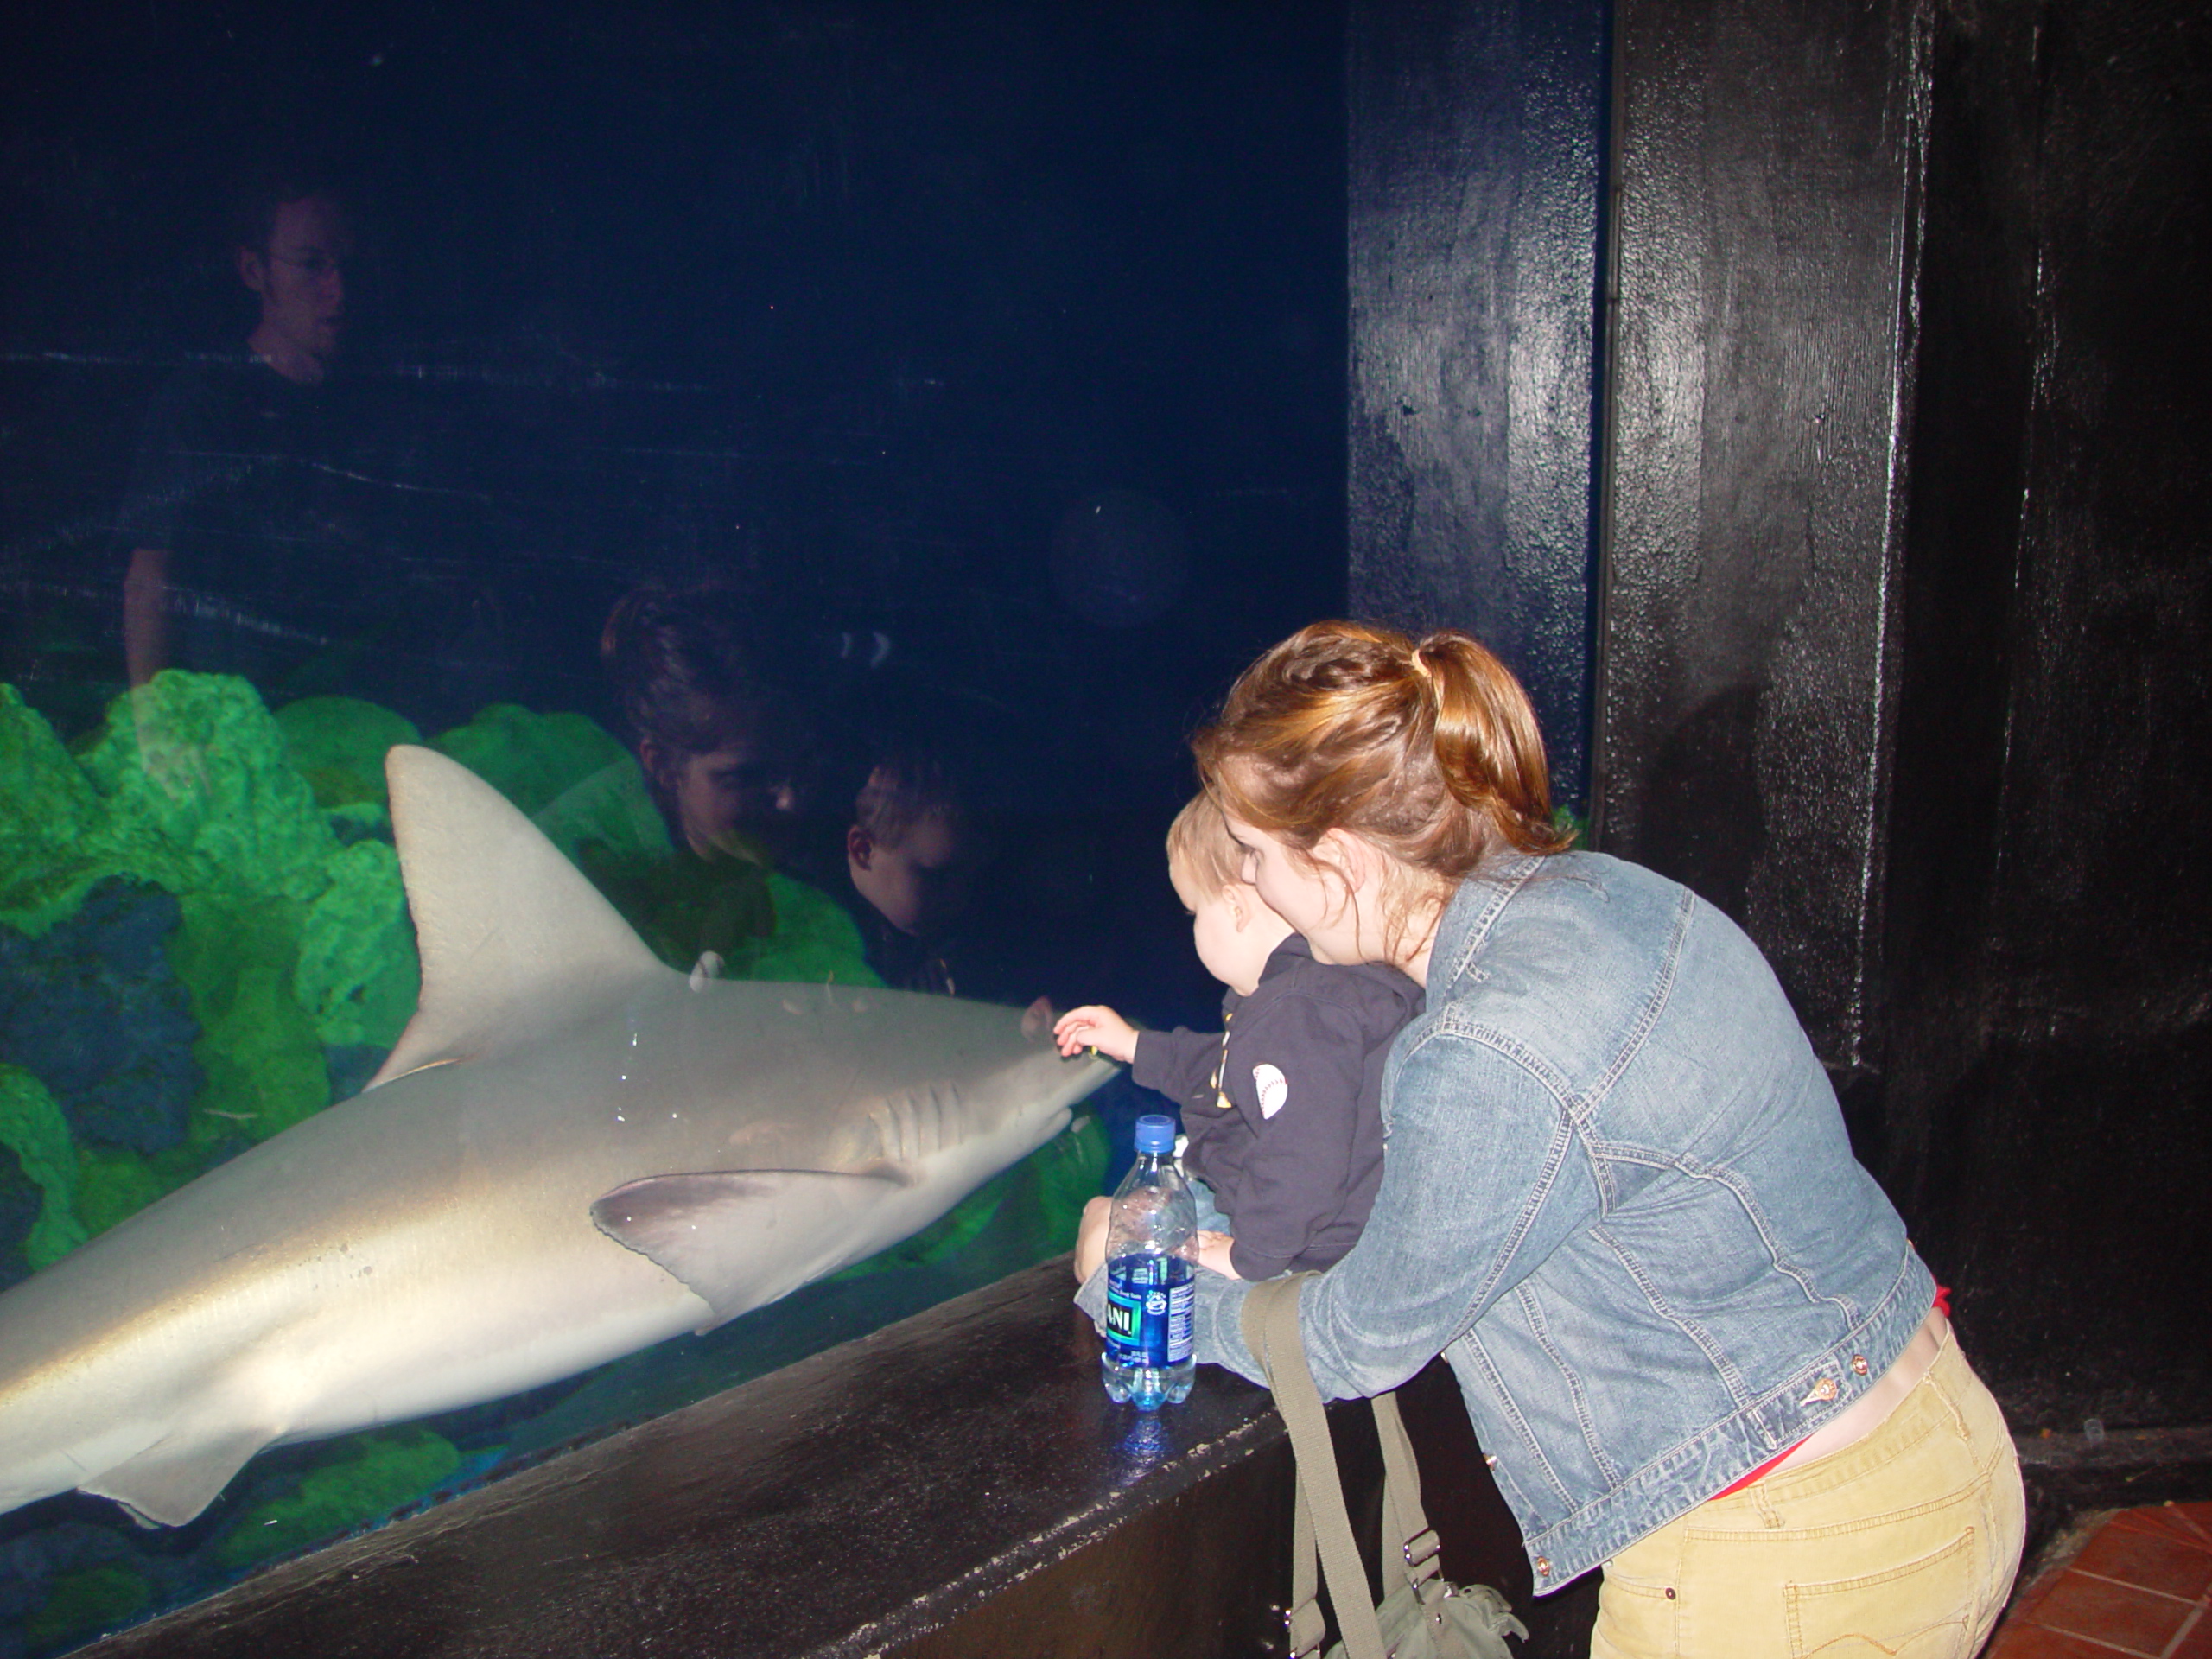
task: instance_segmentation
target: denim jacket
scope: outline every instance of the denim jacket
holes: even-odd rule
[[[1704,1500],[1844,1411],[1888,1369],[1930,1309],[1935,1287],[1890,1203],[1852,1155],[1831,1085],[1765,960],[1734,924],[1684,888],[1636,866],[1596,855],[1503,859],[1462,884],[1442,919],[1430,963],[1427,1012],[1398,1036],[1385,1077],[1385,1175],[1366,1230],[1348,1256],[1306,1284],[1300,1307],[1311,1368],[1325,1397],[1368,1395],[1401,1384],[1441,1351],[1456,1371],[1478,1436],[1522,1530],[1539,1592],[1555,1589]],[[1196,1357],[1264,1380],[1238,1329],[1245,1286],[1202,1272],[1197,1296]]]

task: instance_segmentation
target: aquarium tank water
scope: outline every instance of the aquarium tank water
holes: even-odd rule
[[[1194,785],[1183,740],[1259,648],[1344,602],[1343,7],[1240,3],[666,4],[157,8],[92,1],[0,21],[0,215],[13,231],[0,292],[0,1356],[20,1369],[36,1276],[118,1297],[172,1283],[102,1237],[217,1172],[293,1169],[272,1147],[396,1069],[499,1052],[524,1073],[557,1040],[563,964],[631,949],[688,980],[774,987],[747,1005],[853,1007],[887,993],[1021,1009],[1104,1000],[1150,1025],[1217,1017],[1160,856],[1166,823]],[[1066,1250],[1082,1205],[1119,1179],[1135,1116],[1160,1103],[1117,1077],[1075,1107],[1073,1123],[901,1240],[715,1326],[484,1402],[258,1451],[208,1493],[159,1468],[129,1490],[191,1518],[148,1529],[109,1498],[59,1490],[0,1514],[0,1659],[45,1656],[893,1321]],[[454,940],[459,830],[513,817],[561,861],[470,865],[501,894],[470,926],[537,930],[538,958],[497,984]],[[489,791],[467,815],[390,792],[394,749]],[[467,1096],[450,1133],[453,1168],[478,1171],[494,1106]],[[241,1236],[297,1196],[234,1177]],[[604,903],[624,944],[561,921]],[[37,1330],[92,1330],[73,1291]]]

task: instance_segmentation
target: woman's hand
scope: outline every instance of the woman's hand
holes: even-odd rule
[[[1112,1199],[1100,1195],[1087,1201],[1079,1224],[1074,1259],[1074,1274],[1079,1285],[1085,1282],[1103,1266],[1108,1230],[1111,1217]]]
[[[1132,1060],[1139,1034],[1136,1029],[1110,1007],[1087,1004],[1062,1015],[1053,1027],[1060,1054],[1070,1058],[1086,1047],[1094,1048],[1109,1058],[1125,1064]]]

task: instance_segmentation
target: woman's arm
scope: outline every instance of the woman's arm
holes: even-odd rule
[[[1476,1035],[1431,1028],[1395,1060],[1384,1090],[1389,1133],[1382,1185],[1366,1229],[1351,1253],[1304,1290],[1300,1308],[1309,1362],[1324,1397],[1369,1395],[1402,1383],[1470,1327],[1491,1305],[1535,1269],[1573,1230],[1598,1216],[1599,1195],[1566,1103],[1535,1071]],[[1196,1356],[1257,1381],[1264,1378],[1239,1329],[1246,1284],[1205,1274],[1196,1281]]]

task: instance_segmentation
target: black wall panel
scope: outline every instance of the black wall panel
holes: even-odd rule
[[[2202,504],[2212,442],[2212,330],[2203,302],[2212,263],[2212,16],[2201,3],[2052,0],[2048,4],[1947,9],[1934,53],[1921,370],[1908,550],[1890,915],[1894,962],[1886,1172],[1929,1250],[1956,1281],[1977,1353],[2023,1427],[2206,1421],[2212,1410],[2212,548]]]
[[[1681,879],[1745,924],[1772,958],[1825,1060],[1848,1075],[1866,1065],[1878,949],[1881,808],[1907,371],[1919,106],[1916,21],[1904,0],[1852,8],[1817,0],[1766,4],[1628,0],[1618,10],[1618,292],[1595,792],[1599,844]]]
[[[1542,719],[1559,799],[1580,804],[1586,796],[1591,652],[1592,422],[1608,7],[1596,0],[1420,0],[1353,6],[1350,58],[1351,406],[1348,414],[1351,596],[1355,611],[1416,630],[1446,625],[1471,631],[1498,652],[1527,683]]]

